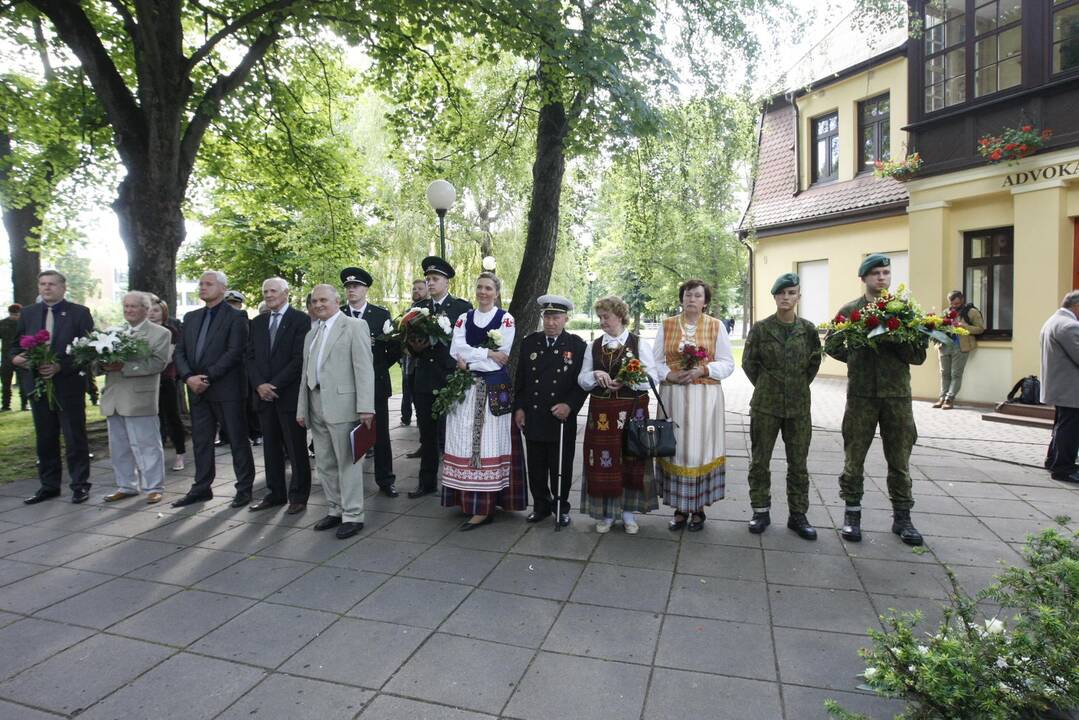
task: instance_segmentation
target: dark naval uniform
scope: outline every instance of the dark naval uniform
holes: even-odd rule
[[[544,517],[555,510],[554,499],[560,496],[562,516],[569,512],[569,498],[576,441],[576,418],[588,395],[577,382],[588,343],[579,337],[564,331],[555,338],[548,338],[542,331],[530,334],[521,343],[515,381],[514,410],[523,410],[525,417],[524,435],[526,443],[529,482],[536,518]],[[571,411],[567,421],[559,421],[551,412],[552,407],[560,403],[568,404]],[[560,432],[562,436],[562,481],[560,494],[558,481]]]
[[[812,435],[810,404],[810,384],[816,376],[822,360],[820,339],[816,327],[809,321],[799,317],[791,324],[782,323],[775,314],[753,325],[746,341],[742,361],[743,369],[754,388],[750,406],[752,456],[748,476],[751,504],[755,512],[767,510],[770,506],[771,477],[769,467],[777,437],[781,432],[786,451],[788,504],[790,512],[805,514],[808,510],[809,477],[806,463]]]

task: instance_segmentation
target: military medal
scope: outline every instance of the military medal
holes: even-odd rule
[[[571,365],[573,361],[573,351],[565,351],[563,354],[564,365]]]
[[[537,357],[537,353],[534,352],[530,354],[530,360],[534,361]]]

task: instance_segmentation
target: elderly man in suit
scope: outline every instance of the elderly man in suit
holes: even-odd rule
[[[250,507],[250,511],[257,511],[288,503],[287,514],[296,514],[305,510],[310,493],[311,469],[306,447],[306,432],[296,422],[297,399],[301,382],[304,339],[311,326],[310,320],[305,313],[288,306],[289,285],[283,278],[273,277],[262,283],[263,300],[268,311],[251,321],[246,363],[249,382],[254,393],[262,432],[267,495]],[[287,455],[292,468],[291,483],[285,486],[285,460]]]
[[[377,340],[384,332],[385,326],[391,319],[389,310],[367,302],[368,291],[373,281],[372,276],[362,268],[350,267],[341,271],[341,281],[346,291],[347,303],[341,307],[341,311],[353,318],[365,320],[369,328],[373,342],[372,347],[375,378],[375,407],[376,443],[374,449],[375,480],[381,493],[391,498],[398,497],[392,463],[392,450],[389,427],[388,402],[392,392],[389,367],[398,361],[401,355],[400,343],[396,341]]]
[[[248,436],[244,405],[246,390],[243,362],[249,329],[247,315],[223,302],[228,282],[224,273],[212,270],[203,273],[199,281],[199,296],[206,306],[186,314],[181,335],[174,354],[178,377],[188,386],[196,471],[193,485],[184,496],[171,504],[177,508],[213,498],[212,487],[216,475],[214,441],[220,423],[229,437],[239,440]],[[231,504],[235,509],[250,504],[254,475],[254,466],[251,445],[237,440],[230,445],[236,479],[236,494]]]
[[[105,502],[113,502],[140,495],[140,482],[150,504],[160,502],[165,478],[164,459],[158,414],[160,376],[172,356],[171,335],[169,330],[148,320],[151,302],[150,296],[142,292],[128,292],[122,302],[125,323],[134,336],[145,341],[149,347],[148,356],[105,365],[106,382],[100,401],[100,411],[107,421],[110,453],[118,489],[104,498]]]
[[[1076,462],[1079,451],[1079,290],[1074,290],[1065,295],[1059,309],[1050,317],[1041,330],[1042,372],[1043,379],[1041,397],[1043,403],[1055,406],[1055,422],[1046,460],[1046,466],[1053,479],[1079,483],[1079,467]]]
[[[351,432],[360,422],[371,429],[374,422],[375,400],[374,374],[370,332],[363,321],[348,317],[339,310],[340,297],[332,285],[317,285],[312,291],[312,309],[318,321],[305,337],[302,378],[296,413],[297,422],[303,427],[311,427],[314,439],[317,473],[329,506],[326,515],[313,526],[317,532],[336,527],[336,536],[342,539],[350,537],[362,530],[364,522],[364,494],[361,462],[353,463]]]
[[[46,330],[50,335],[50,345],[57,358],[56,362],[30,368],[28,358],[22,352],[13,356],[12,362],[20,371],[19,383],[24,393],[29,397],[35,388],[36,377],[52,380],[56,401],[54,408],[46,397],[33,399],[31,406],[35,431],[40,489],[23,502],[33,504],[59,496],[62,476],[60,438],[63,434],[68,470],[71,478],[72,502],[78,504],[89,498],[89,453],[85,422],[86,377],[78,372],[66,350],[73,340],[93,331],[93,320],[88,307],[66,301],[66,277],[54,270],[46,270],[38,274],[38,291],[42,301],[23,309],[16,328],[16,336],[20,337]]]

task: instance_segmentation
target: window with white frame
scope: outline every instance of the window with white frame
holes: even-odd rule
[[[829,304],[829,285],[828,260],[815,260],[797,263],[797,270],[800,280],[801,298],[798,310],[798,314],[802,317],[818,324],[828,321],[832,316]]]

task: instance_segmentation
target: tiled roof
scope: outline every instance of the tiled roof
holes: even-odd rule
[[[792,105],[784,104],[764,111],[758,149],[758,169],[749,204],[740,227],[744,231],[798,223],[862,211],[868,212],[880,207],[907,202],[909,198],[905,185],[892,179],[880,179],[871,174],[858,176],[851,180],[813,186],[797,195],[797,159],[795,110]]]

